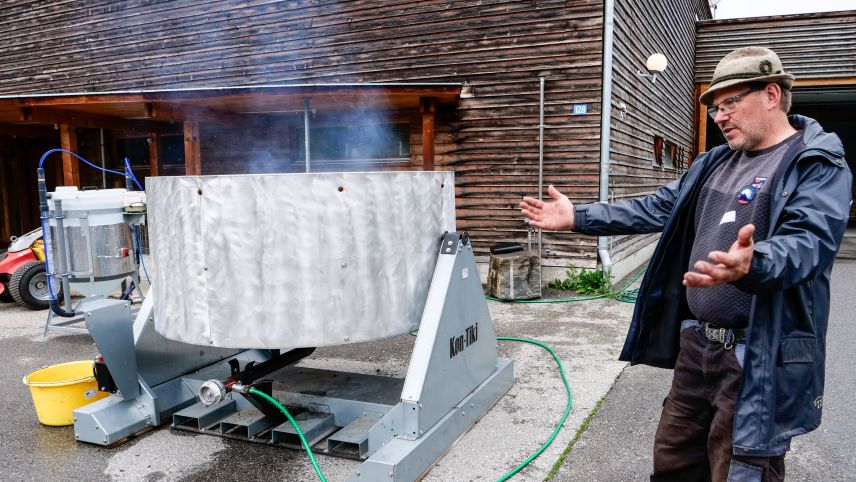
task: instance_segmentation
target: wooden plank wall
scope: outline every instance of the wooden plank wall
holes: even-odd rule
[[[693,78],[694,66],[695,18],[710,18],[710,12],[704,0],[660,0],[640,2],[633,0],[616,0],[614,34],[613,82],[609,196],[611,202],[640,197],[655,191],[657,187],[679,177],[689,165],[687,157],[693,148],[695,120],[694,115],[696,100]],[[611,238],[611,254],[614,261],[618,262],[656,240],[658,235],[639,235],[635,236],[615,236]],[[679,153],[684,152],[684,166],[672,169],[656,166],[653,141],[656,135],[677,145]],[[637,75],[637,70],[646,71],[645,64],[648,56],[656,52],[664,54],[669,62],[666,70],[657,76],[656,83]]]
[[[856,10],[845,11],[740,19],[699,22],[697,34],[695,82],[700,83],[709,83],[715,68],[721,58],[734,49],[749,46],[761,46],[771,48],[780,58],[786,71],[795,75],[797,79],[852,77],[856,74]]]
[[[0,93],[99,91],[128,89],[267,84],[290,82],[414,82],[451,81],[465,83],[465,95],[457,109],[438,109],[435,160],[438,169],[456,170],[459,229],[468,229],[480,256],[496,241],[525,241],[525,231],[516,205],[522,194],[536,195],[538,142],[538,76],[547,76],[545,184],[554,183],[575,201],[591,201],[597,197],[602,47],[602,0],[498,0],[292,1],[180,0],[156,2],[55,0],[50,2],[10,1],[0,11]],[[593,239],[563,235],[546,235],[547,265],[564,266],[569,259],[580,265],[594,265]],[[410,138],[414,165],[421,165],[421,133]],[[589,115],[570,117],[571,102],[589,102]]]

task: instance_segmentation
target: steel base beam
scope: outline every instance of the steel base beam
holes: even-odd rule
[[[409,440],[399,437],[394,437],[355,470],[346,480],[350,482],[375,481],[389,481],[400,482],[416,480],[432,467],[436,461],[456,440],[470,429],[513,385],[513,362],[508,359],[500,358],[493,373],[468,396],[464,399],[418,439]]]

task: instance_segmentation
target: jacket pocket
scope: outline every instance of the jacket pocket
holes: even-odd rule
[[[727,482],[762,482],[763,468],[745,463],[735,459],[732,459],[730,465]]]
[[[780,359],[782,364],[797,363],[813,363],[816,349],[816,338],[812,337],[801,337],[799,338],[785,338],[781,341],[780,350]]]

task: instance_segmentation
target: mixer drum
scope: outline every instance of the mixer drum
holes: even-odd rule
[[[80,191],[74,186],[70,187],[60,186],[52,193],[48,203],[51,214],[48,221],[49,234],[51,238],[49,257],[52,269],[56,270],[59,265],[58,249],[65,249],[69,280],[73,283],[122,279],[134,273],[136,269],[133,256],[134,244],[130,227],[125,223],[123,201],[126,189],[110,189],[86,191]],[[62,201],[63,231],[65,242],[63,247],[58,246],[56,201]],[[75,289],[86,291],[83,287]]]
[[[165,337],[186,343],[233,348],[313,347],[372,340],[410,332],[418,327],[444,231],[455,231],[454,180],[452,172],[373,172],[165,177],[147,178],[150,247],[154,265],[154,321],[156,330]]]

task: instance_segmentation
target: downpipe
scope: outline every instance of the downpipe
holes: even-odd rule
[[[608,203],[608,194],[609,170],[611,123],[613,45],[614,7],[614,0],[604,0],[604,31],[603,35],[604,41],[602,95],[602,112],[600,158],[599,203]],[[604,271],[610,271],[613,264],[609,250],[609,236],[598,236],[597,251]]]

